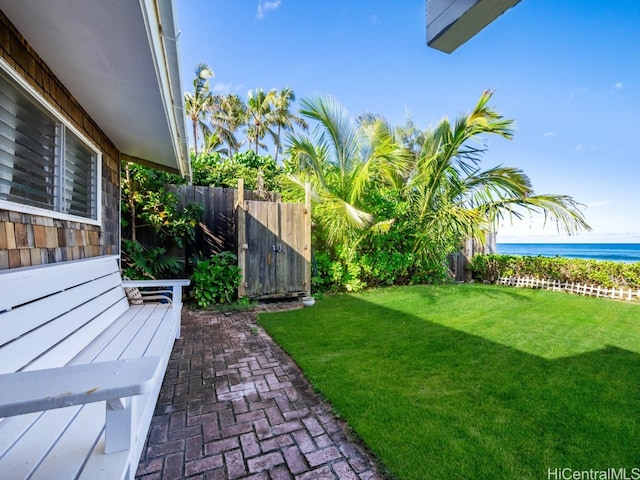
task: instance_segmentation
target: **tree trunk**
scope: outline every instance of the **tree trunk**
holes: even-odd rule
[[[193,131],[194,139],[194,153],[197,158],[198,153],[197,146],[198,137],[197,134],[197,122],[196,120],[192,120]]]
[[[278,140],[275,146],[275,155],[274,160],[277,166],[277,164],[279,151],[280,149],[280,142],[281,126],[279,125],[278,124],[277,137]]]

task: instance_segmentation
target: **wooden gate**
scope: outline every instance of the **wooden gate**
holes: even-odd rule
[[[238,261],[243,277],[239,295],[251,298],[269,298],[310,294],[310,208],[309,191],[305,203],[291,203],[243,200],[243,187],[239,186],[237,231],[238,235]]]

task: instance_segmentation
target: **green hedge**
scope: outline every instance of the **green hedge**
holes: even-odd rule
[[[615,287],[640,288],[640,262],[634,263],[561,258],[562,257],[522,256],[492,254],[474,256],[467,268],[471,270],[474,280],[493,283],[500,277],[507,276],[531,276],[542,279],[557,280],[563,282],[599,285],[609,288]]]

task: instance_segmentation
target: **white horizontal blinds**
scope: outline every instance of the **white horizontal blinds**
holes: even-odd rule
[[[49,210],[53,210],[55,206],[56,160],[60,137],[60,124],[23,94],[14,83],[0,76],[0,200],[6,200]]]
[[[75,215],[92,218],[96,218],[97,161],[95,152],[87,147],[72,131],[66,130],[65,141],[65,151],[63,193],[63,212]]]
[[[98,153],[84,141],[55,114],[43,107],[44,103],[13,79],[0,71],[0,201],[7,201],[69,215],[97,220],[99,182],[98,175]]]

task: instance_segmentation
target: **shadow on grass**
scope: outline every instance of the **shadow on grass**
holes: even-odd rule
[[[465,289],[409,289],[397,299],[392,291],[328,298],[310,309],[261,316],[259,320],[279,344],[285,348],[346,420],[399,479],[451,478],[462,479],[547,479],[549,469],[597,470],[638,467],[640,459],[640,354],[612,345],[578,354],[550,359],[486,339],[483,329],[500,330],[502,325],[476,297],[536,304],[532,296],[478,285],[472,301],[481,312],[487,312],[480,325],[473,325],[481,334],[466,332],[429,319],[442,314],[438,306],[469,294]],[[526,325],[505,324],[516,344],[519,336],[528,336]],[[450,315],[460,316],[471,307],[459,304]],[[632,334],[638,338],[638,328]]]

